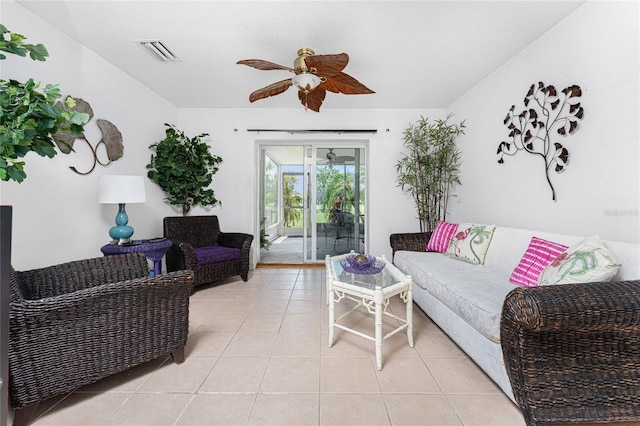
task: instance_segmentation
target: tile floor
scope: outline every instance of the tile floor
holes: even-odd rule
[[[250,273],[249,283],[232,278],[217,286],[199,287],[190,301],[190,335],[186,349],[186,361],[180,365],[165,357],[79,389],[72,394],[41,403],[34,425],[418,425],[524,425],[518,409],[480,369],[419,309],[414,310],[415,349],[408,346],[405,334],[399,333],[384,341],[383,371],[375,370],[375,351],[373,342],[337,329],[333,348],[327,348],[327,308],[324,302],[324,268],[259,268]],[[358,313],[350,319],[351,326],[368,332],[374,329],[370,316]],[[391,303],[391,309],[404,313],[401,303]]]

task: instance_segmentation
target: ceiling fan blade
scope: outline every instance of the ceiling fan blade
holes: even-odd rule
[[[286,70],[291,72],[295,71],[291,68],[277,64],[267,61],[259,59],[248,59],[244,60],[241,60],[236,63],[245,65],[261,70]]]
[[[349,56],[345,53],[339,54],[317,55],[306,56],[304,60],[309,70],[319,76],[324,77],[331,77],[341,72],[346,66],[349,60]]]
[[[291,79],[285,79],[269,85],[257,90],[252,93],[249,98],[250,102],[253,102],[257,100],[276,95],[282,93],[288,89],[292,84]]]
[[[371,90],[354,78],[347,74],[340,72],[340,73],[327,79],[327,80],[320,84],[320,87],[335,93],[352,94],[371,94],[376,92]]]
[[[355,159],[355,157],[351,156],[338,156],[337,159],[337,161],[343,163],[346,161],[354,161]]]
[[[326,92],[322,87],[318,87],[307,93],[302,92],[304,91],[298,91],[298,96],[303,106],[317,112],[319,112],[320,107],[326,96]]]

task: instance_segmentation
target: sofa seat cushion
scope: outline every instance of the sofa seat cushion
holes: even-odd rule
[[[242,258],[242,253],[240,249],[221,246],[217,245],[209,246],[195,248],[194,250],[196,257],[198,266],[207,265],[218,263],[231,260],[237,260]]]
[[[394,264],[404,273],[412,276],[413,281],[454,312],[487,338],[497,343],[500,343],[500,320],[502,305],[507,294],[516,287],[508,281],[509,277],[497,272],[492,271],[482,266],[458,261],[438,253],[400,251],[395,254]]]

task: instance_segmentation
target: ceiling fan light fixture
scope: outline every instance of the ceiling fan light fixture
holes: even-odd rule
[[[309,93],[321,84],[322,80],[317,75],[309,73],[300,73],[295,75],[292,79],[292,84],[298,87],[299,90],[305,93]]]

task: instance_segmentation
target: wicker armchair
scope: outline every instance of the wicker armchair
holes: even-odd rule
[[[166,255],[167,271],[174,271],[189,269],[194,271],[194,286],[208,283],[212,283],[231,276],[239,275],[245,283],[248,279],[250,249],[253,239],[253,235],[242,233],[221,232],[217,216],[182,216],[180,217],[165,217],[163,221],[164,236],[172,240],[173,244]]]
[[[504,359],[516,400],[528,425],[543,425],[550,422],[604,422],[640,420],[640,280],[606,283],[572,284],[514,289],[505,299],[501,323],[501,341]]]
[[[68,393],[79,387],[170,353],[177,363],[184,362],[184,349],[188,332],[189,301],[193,276],[191,271],[148,277],[147,259],[141,254],[125,254],[76,261],[24,272],[12,271],[11,283],[9,355],[9,401],[15,409],[14,425],[29,424],[41,401]]]

